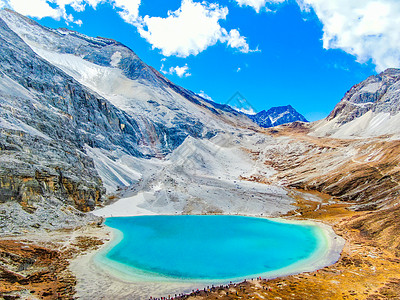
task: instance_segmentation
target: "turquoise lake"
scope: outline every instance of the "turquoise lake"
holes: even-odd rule
[[[309,258],[318,251],[322,243],[320,229],[316,226],[278,222],[262,218],[234,216],[198,216],[185,215],[181,216],[153,216],[119,217],[107,218],[105,224],[122,232],[123,236],[122,240],[105,254],[106,259],[128,267],[134,269],[169,278],[198,280],[207,279],[232,279],[258,275],[287,267],[295,263]]]

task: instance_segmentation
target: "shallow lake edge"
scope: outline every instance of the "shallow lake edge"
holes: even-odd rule
[[[108,226],[106,226],[111,232],[111,238],[92,258],[94,265],[101,270],[116,279],[124,282],[141,283],[151,283],[157,282],[161,283],[190,284],[207,284],[212,285],[227,284],[230,282],[239,282],[248,279],[259,277],[266,279],[270,279],[307,272],[311,272],[336,263],[339,259],[345,243],[344,239],[337,235],[331,227],[322,223],[310,220],[295,220],[280,218],[270,218],[260,217],[275,222],[299,225],[309,225],[317,227],[317,234],[318,238],[321,242],[321,246],[309,257],[283,268],[258,274],[248,275],[241,277],[225,279],[187,279],[167,277],[161,274],[149,272],[134,268],[111,260],[106,257],[107,252],[123,239],[123,232]],[[261,218],[250,216],[243,216],[251,218]]]

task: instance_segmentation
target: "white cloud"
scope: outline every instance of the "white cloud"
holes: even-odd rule
[[[356,56],[359,62],[364,63],[371,59],[376,66],[378,72],[390,67],[400,67],[400,36],[399,32],[400,24],[400,1],[396,0],[367,0],[359,1],[337,0],[323,1],[325,0],[297,0],[300,6],[305,10],[311,8],[313,9],[323,25],[323,45],[325,49],[341,49],[351,54]]]
[[[321,22],[323,26],[323,47],[326,49],[340,49],[355,56],[360,63],[364,63],[370,60],[376,65],[376,70],[381,71],[387,68],[394,67],[400,67],[400,36],[399,32],[400,24],[400,0],[361,0],[357,1],[341,0],[296,0],[301,9],[306,12],[314,11]],[[285,2],[285,0],[234,0],[241,6],[250,6],[259,12],[269,4],[277,4]]]
[[[0,0],[0,7],[8,7],[23,15],[39,18],[50,17],[58,20],[62,18],[68,23],[73,22],[80,26],[83,22],[80,20],[75,20],[72,14],[67,14],[66,7],[69,6],[77,12],[85,11],[85,6],[88,4],[95,8],[100,2],[103,2],[103,0],[39,0]]]
[[[198,92],[198,95],[205,99],[212,101],[214,101],[213,99],[202,90],[201,90],[199,94]]]
[[[239,112],[250,115],[254,115],[258,113],[256,112],[251,108],[247,108],[241,107],[239,108],[235,106],[230,106],[234,109]]]
[[[186,63],[184,66],[180,67],[181,66],[171,67],[168,70],[168,71],[164,69],[164,64],[162,64],[160,70],[163,74],[168,74],[173,75],[175,74],[181,78],[184,77],[188,77],[192,75],[189,71],[189,68]]]
[[[235,48],[244,53],[255,52],[260,52],[260,51],[257,46],[257,48],[253,50],[250,49],[249,46],[246,41],[246,38],[240,35],[239,31],[237,29],[233,29],[228,33],[230,34],[225,34],[224,38],[222,38],[223,41],[227,41],[228,46],[232,47],[230,48]]]
[[[79,12],[84,11],[85,7],[85,4],[83,0],[57,0],[53,1],[46,1],[48,2],[57,4],[58,7],[62,10],[68,5],[72,7],[75,11]]]
[[[47,1],[41,0],[32,0],[28,1],[20,0],[11,0],[7,1],[3,1],[4,5],[10,7],[14,10],[24,15],[40,18],[47,17],[58,19],[62,16],[62,11],[59,9],[52,8]]]
[[[225,19],[228,13],[228,8],[219,5],[215,3],[199,2],[194,2],[191,0],[182,0],[181,7],[175,11],[169,11],[167,18],[145,16],[142,20],[142,24],[138,28],[140,35],[144,38],[155,48],[160,49],[163,55],[168,56],[175,55],[181,57],[186,57],[190,55],[196,55],[219,42],[226,43],[231,47],[245,53],[251,52],[245,38],[241,36],[238,30],[234,29],[229,32],[219,24],[219,21]]]
[[[155,48],[161,49],[164,56],[178,55],[176,56],[186,57],[192,54],[195,55],[203,51],[208,47],[217,43],[223,36],[219,20],[224,19],[228,13],[228,9],[217,4],[195,3],[191,0],[183,0],[181,6],[178,10],[173,12],[169,11],[167,18],[145,16],[143,19],[143,25],[139,29],[139,33]]]
[[[238,67],[236,71],[236,72],[240,72],[241,71],[241,67]]]
[[[178,76],[182,78],[182,77],[186,77],[191,76],[191,73],[188,72],[189,68],[187,65],[185,65],[181,67],[178,66],[174,67],[170,67],[169,71],[171,75],[175,73]]]
[[[249,6],[255,9],[258,14],[261,10],[262,7],[263,9],[266,5],[266,3],[275,3],[273,4],[282,3],[286,1],[284,0],[234,0],[241,6]],[[268,9],[266,9],[266,11],[271,11]]]
[[[139,24],[139,9],[141,2],[141,0],[108,0],[114,5],[113,6],[123,10],[119,12],[119,14],[125,22],[131,23],[131,24],[135,25]]]

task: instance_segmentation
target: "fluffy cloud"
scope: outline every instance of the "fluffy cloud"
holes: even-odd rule
[[[126,22],[133,24],[138,24],[139,13],[139,9],[141,2],[141,0],[113,0],[109,1],[109,2],[113,3],[114,7],[116,7],[123,10],[119,12],[119,14],[124,20]]]
[[[28,0],[0,0],[0,7],[5,6],[13,9],[21,14],[39,18],[48,17],[56,19],[64,19],[67,23],[73,22],[81,26],[82,22],[79,20],[75,20],[72,14],[67,14],[66,10],[67,6],[78,12],[84,11],[88,5],[94,8],[100,3],[110,3],[125,22],[129,23],[136,26],[141,36],[144,38],[152,45],[153,49],[160,49],[163,55],[168,56],[174,55],[181,57],[186,57],[190,55],[196,55],[219,42],[224,43],[229,47],[236,49],[241,52],[246,53],[254,51],[250,49],[245,37],[241,36],[237,29],[232,29],[229,32],[219,24],[220,20],[224,20],[228,14],[228,8],[215,3],[201,2],[195,2],[192,0],[182,0],[181,6],[178,10],[169,12],[166,18],[146,16],[143,17],[139,15],[139,8],[141,4],[141,0]]]
[[[303,10],[313,9],[323,25],[323,45],[325,49],[341,49],[357,57],[358,61],[362,63],[372,60],[378,72],[390,67],[400,67],[400,36],[399,32],[400,24],[400,1],[396,0],[367,0],[359,1],[337,0],[323,1],[325,0],[297,0]]]
[[[263,8],[265,7],[267,3],[275,3],[273,4],[285,2],[285,0],[234,0],[241,6],[249,6],[253,8],[258,12],[260,12],[261,8]]]
[[[164,64],[162,64],[161,67],[160,71],[165,74],[169,74],[171,75],[175,74],[180,77],[187,77],[191,76],[191,73],[187,72],[189,71],[189,68],[186,63],[184,66],[180,67],[181,66],[171,67],[167,70],[169,71],[164,70]]]
[[[226,41],[228,46],[232,48],[238,49],[239,51],[243,53],[256,52],[260,52],[259,48],[252,50],[250,49],[245,37],[241,36],[238,30],[236,29],[232,29],[229,33],[229,34],[224,30],[223,29],[224,35],[222,39],[220,40],[225,41]]]
[[[178,76],[182,78],[182,77],[186,77],[191,76],[191,73],[188,72],[189,69],[187,65],[182,66],[184,67],[175,66],[177,67],[170,67],[169,71],[171,75],[175,73]]]
[[[24,15],[35,17],[40,19],[46,17],[50,17],[56,19],[65,19],[66,22],[73,22],[79,25],[83,23],[79,20],[75,21],[73,16],[71,14],[67,14],[66,7],[69,6],[75,10],[75,11],[80,12],[85,9],[86,4],[96,7],[98,3],[102,2],[104,0],[51,0],[53,1],[45,0],[0,0],[0,7],[8,7]]]
[[[46,1],[40,0],[32,0],[28,1],[18,0],[10,0],[6,2],[4,0],[3,2],[5,6],[9,6],[16,11],[24,15],[41,18],[46,17],[59,18],[63,15],[61,9],[56,9],[51,7]]]
[[[198,95],[203,98],[211,101],[215,101],[213,99],[202,90],[196,95]]]
[[[252,108],[251,107],[249,108],[239,107],[241,108],[234,106],[230,106],[234,109],[239,112],[249,115],[254,115],[258,113]]]
[[[241,36],[238,30],[234,29],[229,32],[219,24],[219,21],[225,19],[228,13],[228,8],[219,5],[215,3],[197,2],[190,0],[182,0],[181,7],[174,12],[170,11],[167,18],[145,16],[142,20],[142,24],[138,28],[140,35],[144,38],[155,48],[160,49],[165,56],[175,55],[181,57],[186,57],[190,55],[196,55],[219,42],[225,43],[229,46],[245,53],[251,52],[245,38]]]
[[[326,49],[340,49],[355,56],[360,63],[364,63],[370,60],[376,65],[377,72],[390,67],[400,67],[400,36],[398,28],[400,28],[400,0],[366,0],[360,1],[338,0],[296,0],[301,9],[306,12],[314,11],[323,26],[323,47]],[[267,5],[281,3],[285,2],[285,0],[234,0],[241,6],[251,6],[258,12]]]

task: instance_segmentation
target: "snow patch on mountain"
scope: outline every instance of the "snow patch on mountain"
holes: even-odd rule
[[[111,66],[116,67],[118,67],[118,65],[120,62],[122,58],[121,52],[118,51],[114,53],[111,57]]]
[[[369,93],[376,93],[380,87],[382,85],[378,82],[374,82],[369,84],[368,84],[361,89],[360,92]]]

